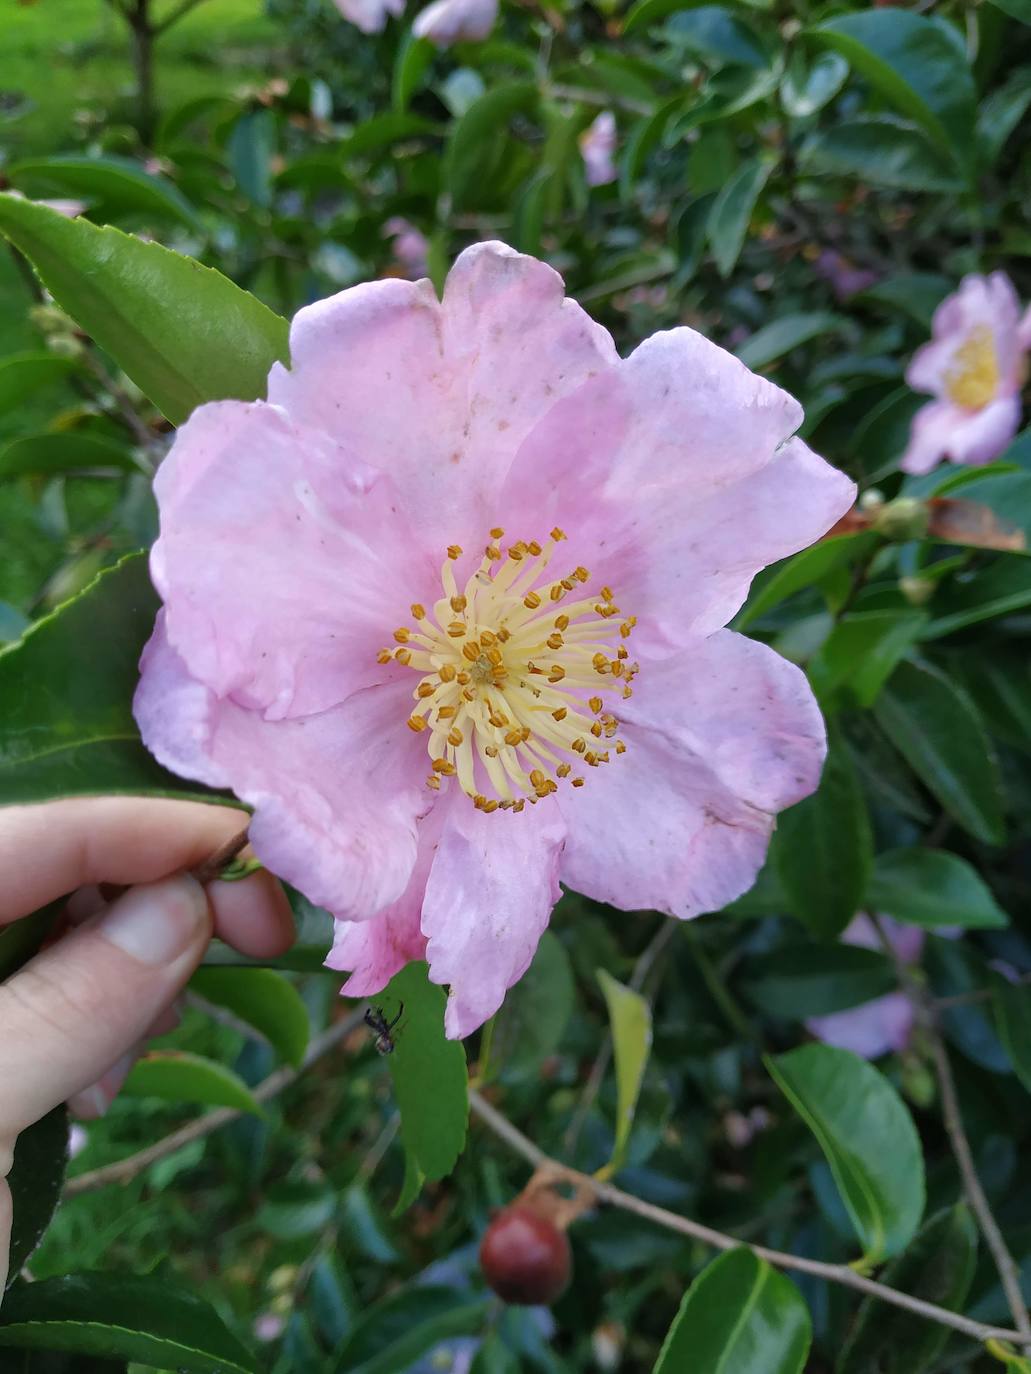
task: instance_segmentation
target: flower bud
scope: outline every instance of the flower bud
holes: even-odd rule
[[[506,1302],[525,1305],[550,1304],[558,1298],[568,1285],[571,1269],[571,1253],[567,1236],[555,1224],[528,1207],[517,1203],[502,1210],[487,1229],[480,1247],[480,1260],[486,1282]]]
[[[927,532],[929,521],[929,513],[926,503],[912,498],[900,497],[877,509],[873,519],[872,528],[885,539],[894,542],[902,542],[923,538]]]

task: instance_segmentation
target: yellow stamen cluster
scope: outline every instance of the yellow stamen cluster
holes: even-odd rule
[[[518,540],[503,549],[504,529],[493,528],[478,567],[460,592],[453,566],[463,554],[459,545],[449,545],[441,573],[443,595],[429,611],[417,602],[410,607],[415,625],[394,630],[395,647],[379,650],[379,662],[397,661],[421,673],[408,726],[414,733],[426,732],[431,769],[426,785],[439,791],[443,779],[453,777],[478,808],[488,813],[501,809],[521,810],[556,791],[560,780],[583,787],[586,775],[573,769],[598,767],[627,749],[617,737],[618,719],[605,705],[605,693],[629,698],[638,668],[624,645],[637,620],[622,613],[609,586],[590,596],[581,594],[591,575],[583,565],[556,579],[546,571],[565,534],[556,527],[546,542]]]
[[[954,354],[944,378],[948,396],[955,404],[971,410],[978,410],[989,404],[997,394],[1000,378],[997,356],[992,332],[989,326],[983,325],[973,329]]]

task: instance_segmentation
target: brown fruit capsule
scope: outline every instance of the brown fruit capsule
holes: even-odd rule
[[[568,1285],[571,1269],[571,1252],[566,1234],[551,1222],[526,1206],[516,1203],[502,1210],[488,1227],[480,1247],[480,1261],[487,1284],[506,1302],[525,1305],[550,1304],[558,1298]]]

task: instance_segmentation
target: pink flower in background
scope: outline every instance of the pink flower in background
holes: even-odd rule
[[[873,285],[879,280],[879,274],[873,270],[856,267],[847,257],[832,249],[823,249],[815,262],[815,272],[830,284],[837,299],[843,302]]]
[[[384,234],[392,239],[393,252],[398,265],[406,276],[413,280],[426,275],[428,271],[429,241],[423,233],[403,217],[393,217],[384,224]]]
[[[255,809],[250,837],[261,860],[339,920],[330,965],[351,972],[347,996],[373,995],[409,960],[427,958],[433,981],[450,986],[446,1031],[464,1037],[491,1015],[528,966],[563,883],[603,903],[688,917],[720,908],[753,884],[778,812],[815,789],[825,748],[822,720],[802,672],[766,647],[722,628],[741,605],[756,570],[812,543],[852,505],[854,485],[791,437],[803,414],[795,400],[687,327],[656,334],[621,361],[608,334],[569,299],[551,267],[492,242],[462,253],[439,301],[430,283],[390,279],[358,286],[299,311],[291,328],[292,369],[272,368],[267,402],[202,405],[183,427],[155,482],[162,522],[151,571],[165,605],[144,658],[134,710],[147,745],[177,773],[232,790]]]
[[[405,0],[333,0],[337,8],[343,17],[367,34],[382,32],[389,16],[398,17],[404,12]]]
[[[591,187],[609,183],[616,179],[617,173],[613,158],[617,144],[617,134],[615,117],[611,111],[603,111],[580,137],[580,149],[584,161],[586,180]]]
[[[932,394],[936,399],[921,409],[914,419],[909,444],[901,461],[902,470],[916,475],[931,471],[943,457],[958,464],[983,465],[1002,452],[1019,428],[1021,409],[1020,393],[1027,374],[1026,354],[1031,347],[1031,310],[1021,318],[1019,301],[1008,277],[1000,271],[987,276],[967,275],[957,291],[939,305],[933,319],[932,340],[915,353],[905,377],[912,389]]]
[[[488,37],[498,17],[499,0],[436,0],[421,11],[413,23],[412,30],[416,37],[425,38],[439,48],[446,48],[459,41],[481,41]]]
[[[900,990],[837,1013],[808,1020],[806,1024],[811,1033],[827,1044],[850,1050],[866,1059],[874,1059],[890,1051],[901,1051],[908,1045],[915,1019],[915,1009],[908,995]],[[888,916],[880,916],[881,926],[898,959],[905,965],[915,964],[921,956],[926,933],[918,927],[898,923]],[[882,949],[874,923],[866,913],[858,913],[841,936],[843,943],[869,949]]]
[[[87,202],[75,199],[36,199],[33,203],[46,207],[67,218],[76,218],[86,210]],[[19,199],[29,199],[20,191],[9,187],[6,194]]]

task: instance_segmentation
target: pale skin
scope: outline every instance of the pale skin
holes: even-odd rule
[[[60,1103],[70,1100],[91,1115],[102,1109],[127,1058],[147,1035],[169,1027],[174,1001],[202,959],[213,933],[249,956],[271,958],[286,950],[294,933],[289,907],[280,885],[264,871],[237,883],[213,882],[204,887],[188,874],[246,826],[247,816],[229,808],[168,800],[104,797],[0,809],[0,927],[69,894],[68,930],[0,986],[0,1295],[7,1279],[12,1202],[6,1181],[17,1135]],[[119,889],[127,889],[112,900],[104,900],[99,884]]]

